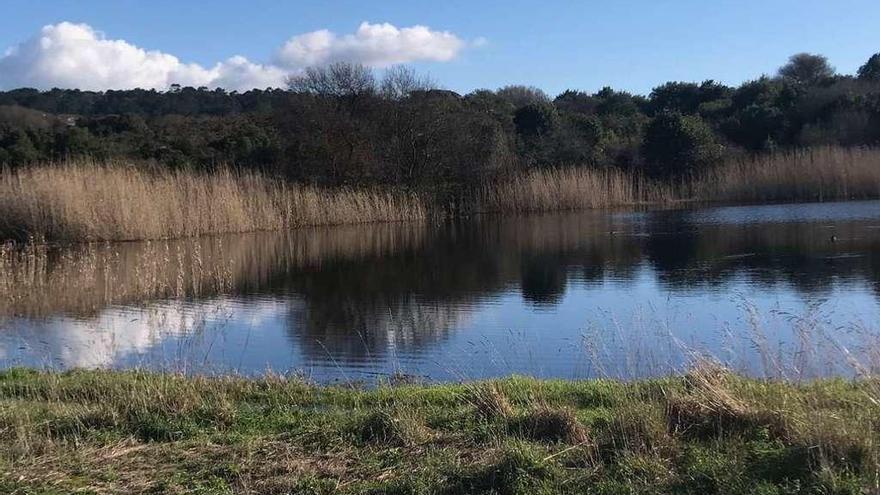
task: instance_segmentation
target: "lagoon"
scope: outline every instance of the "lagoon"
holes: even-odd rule
[[[162,241],[99,244],[5,250],[0,261],[0,365],[53,368],[144,368],[192,373],[297,374],[319,382],[375,381],[400,376],[431,381],[454,381],[523,374],[546,378],[635,378],[681,371],[698,355],[709,355],[746,374],[794,379],[857,374],[878,364],[880,303],[880,201],[701,207],[654,210],[615,210],[516,216],[482,216],[452,222],[373,224]]]

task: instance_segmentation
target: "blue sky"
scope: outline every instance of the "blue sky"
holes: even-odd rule
[[[0,52],[37,36],[43,26],[63,22],[86,24],[108,40],[124,40],[130,45],[175,56],[182,63],[195,63],[206,70],[236,54],[255,64],[274,64],[279,48],[291,37],[326,29],[341,37],[356,31],[362,22],[390,24],[399,29],[422,24],[434,32],[449,32],[462,43],[447,60],[414,55],[410,64],[431,75],[444,86],[462,92],[482,87],[495,88],[510,83],[537,85],[553,95],[569,87],[594,91],[606,85],[645,94],[656,84],[670,80],[698,81],[710,78],[733,84],[775,71],[793,53],[804,51],[825,54],[841,73],[851,73],[873,53],[880,52],[880,1],[754,0],[730,1],[663,0],[522,2],[518,1],[319,1],[217,0],[206,2],[110,0],[3,0],[0,21]],[[44,59],[37,54],[0,63],[7,73],[5,89],[18,83],[77,85],[77,78],[44,79],[55,71],[49,66],[38,76],[29,72],[16,78],[7,74],[28,72],[32,65],[58,63],[59,58]],[[128,84],[124,76],[83,80],[83,87]],[[229,81],[234,79],[221,66],[216,74],[192,80]],[[89,69],[89,65],[77,65],[78,75]]]

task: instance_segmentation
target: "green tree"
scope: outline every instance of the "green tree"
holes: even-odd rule
[[[86,128],[78,127],[69,127],[64,131],[57,134],[55,143],[56,153],[61,156],[79,156],[93,154],[99,149],[99,143]]]
[[[738,115],[737,142],[744,144],[748,149],[758,150],[767,148],[767,143],[777,143],[781,141],[787,129],[785,116],[779,108],[769,105],[753,104],[742,110]]]
[[[857,74],[859,79],[869,81],[880,82],[880,53],[876,53],[870,57],[866,63],[859,68]]]
[[[687,114],[697,114],[702,104],[729,97],[730,88],[708,79],[701,84],[680,82],[670,82],[653,89],[650,95],[651,107],[655,112],[666,111],[675,111]]]
[[[674,112],[662,112],[655,117],[646,128],[642,149],[645,158],[648,164],[647,172],[650,176],[659,178],[684,177],[692,175],[721,157],[722,148],[718,143],[711,128],[699,116],[687,116]]]
[[[551,104],[545,103],[532,103],[519,108],[514,115],[514,122],[518,133],[523,136],[541,136],[546,135],[553,131],[556,127],[558,122],[557,112]]]
[[[535,104],[548,103],[550,100],[549,96],[542,90],[533,86],[515,85],[508,85],[497,90],[496,94],[503,99],[518,108],[530,104]]]
[[[557,96],[554,100],[554,105],[561,111],[590,115],[595,114],[599,101],[591,95],[585,92],[568,89]]]
[[[41,158],[41,154],[34,144],[28,132],[20,129],[0,129],[0,164],[19,165],[30,163],[35,161]]]

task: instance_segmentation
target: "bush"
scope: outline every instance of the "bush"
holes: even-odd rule
[[[720,159],[722,148],[717,142],[711,128],[698,116],[686,116],[673,112],[661,112],[647,127],[642,148],[648,166],[646,171],[649,176],[661,178],[690,177],[701,169]]]

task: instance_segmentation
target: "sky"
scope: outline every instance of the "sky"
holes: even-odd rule
[[[804,52],[824,54],[840,73],[851,74],[874,53],[880,52],[880,0],[718,0],[519,1],[401,0],[287,1],[251,0],[174,1],[168,0],[0,0],[0,89],[68,87],[97,90],[142,87],[165,89],[172,83],[243,90],[255,87],[282,86],[285,77],[311,66],[341,61],[362,63],[379,69],[396,64],[409,64],[446,88],[460,92],[518,84],[535,85],[554,95],[568,88],[593,92],[606,86],[643,94],[665,81],[699,81],[710,79],[733,85],[776,71],[793,53]]]

